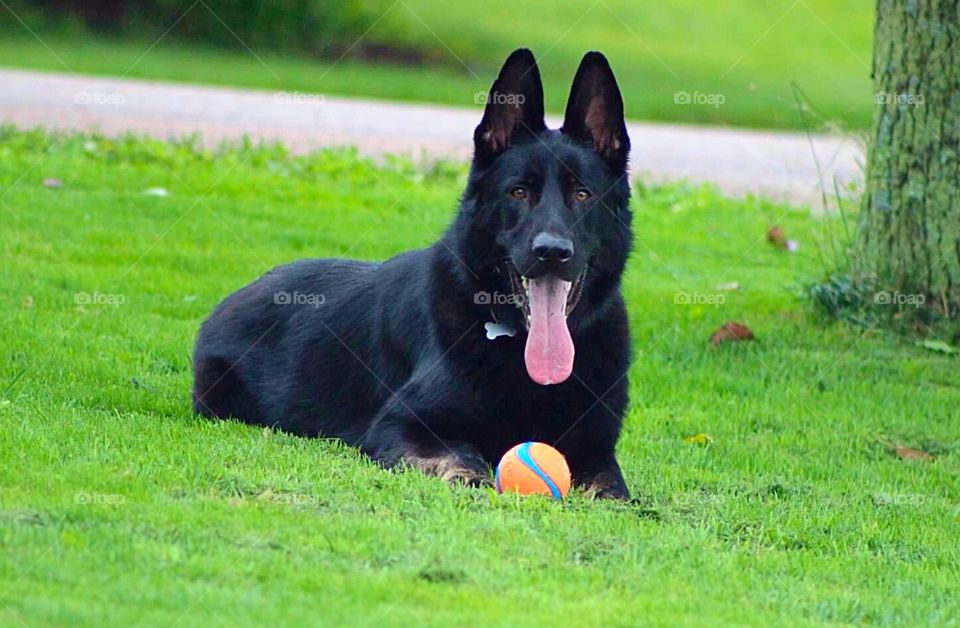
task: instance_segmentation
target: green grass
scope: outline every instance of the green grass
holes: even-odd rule
[[[520,46],[530,46],[541,60],[548,110],[562,112],[576,65],[585,51],[598,48],[608,54],[622,87],[629,118],[756,127],[797,128],[826,121],[861,130],[869,124],[874,100],[869,82],[874,4],[868,0],[837,2],[830,0],[751,2],[739,0],[705,3],[700,0],[652,3],[623,0],[532,0],[519,5],[513,2],[461,3],[432,0],[402,0],[368,31],[363,42],[420,50],[444,62],[426,67],[406,67],[292,58],[264,50],[227,52],[199,48],[178,42],[174,33],[146,52],[156,38],[144,36],[128,41],[102,41],[77,36],[40,33],[43,44],[14,22],[0,34],[0,65],[50,70],[253,87],[271,90],[313,92],[435,102],[473,108],[476,93],[486,91],[508,51]],[[674,95],[679,92],[723,97],[723,104],[676,105]],[[805,94],[814,112],[799,113],[793,83]]]
[[[6,625],[253,624],[396,625],[609,625],[874,623],[888,625],[946,624],[960,620],[960,440],[957,360],[902,344],[891,336],[840,325],[820,327],[797,296],[798,285],[821,273],[814,241],[839,225],[760,200],[730,201],[707,188],[676,186],[639,189],[634,202],[638,241],[625,283],[637,359],[630,370],[631,404],[619,452],[635,503],[597,503],[575,494],[563,504],[449,486],[415,472],[387,473],[344,446],[195,417],[189,409],[190,355],[198,324],[222,297],[277,264],[305,256],[347,255],[375,260],[431,241],[450,219],[466,172],[455,164],[422,170],[396,160],[379,167],[343,150],[294,159],[279,149],[228,150],[218,155],[156,141],[112,140],[6,132],[0,138],[0,535],[0,623]],[[749,324],[758,341],[712,348],[706,338],[727,319]],[[742,286],[720,306],[676,304],[678,291],[717,295],[716,285],[735,280]],[[803,247],[793,256],[767,245],[763,234],[776,221]],[[890,449],[898,444],[924,449],[935,460],[899,460]],[[713,438],[705,447],[684,442],[700,432]],[[63,180],[60,190],[41,185],[48,176]],[[170,191],[166,197],[144,194],[157,186]]]

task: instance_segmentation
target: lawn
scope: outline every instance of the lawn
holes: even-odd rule
[[[176,40],[177,29],[157,43],[158,35],[137,34],[118,41],[39,31],[36,39],[1,7],[0,66],[251,87],[275,91],[297,91],[443,103],[474,108],[478,92],[485,94],[502,60],[514,47],[529,46],[541,60],[549,111],[561,113],[578,60],[586,50],[599,49],[609,55],[623,92],[629,118],[672,122],[797,129],[828,122],[855,129],[867,128],[874,103],[870,80],[873,4],[870,0],[779,0],[768,2],[683,0],[666,3],[637,2],[632,0],[532,0],[519,5],[514,2],[457,3],[438,0],[405,0],[382,3],[388,8],[362,39],[366,43],[420,52],[437,63],[414,67],[343,61],[298,58],[238,47],[236,51],[205,49]],[[806,110],[798,111],[798,95]]]
[[[890,625],[946,624],[960,622],[960,389],[957,358],[928,352],[876,330],[816,322],[799,288],[822,273],[816,241],[842,232],[838,221],[754,199],[729,201],[708,188],[637,186],[634,204],[638,240],[625,284],[637,357],[630,371],[631,406],[618,453],[636,500],[630,503],[597,503],[575,493],[564,503],[449,486],[415,472],[385,472],[344,446],[231,423],[203,421],[189,411],[192,344],[200,321],[223,296],[279,263],[305,256],[344,256],[377,259],[432,241],[450,219],[466,170],[456,163],[421,169],[399,160],[376,165],[346,150],[293,158],[278,148],[235,147],[217,154],[163,142],[5,131],[0,134],[0,537],[0,623],[7,625],[285,625],[657,625],[863,623]],[[706,339],[728,319],[750,325],[758,340],[712,347]],[[773,223],[801,244],[795,255],[768,245],[763,236]],[[901,460],[898,444],[933,456]],[[739,291],[717,290],[734,281]]]

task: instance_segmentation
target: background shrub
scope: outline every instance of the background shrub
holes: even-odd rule
[[[141,37],[161,35],[169,30],[168,35],[216,46],[293,51],[318,56],[327,56],[344,52],[368,29],[388,7],[382,0],[217,0],[111,0],[20,0],[11,4],[19,17],[29,24],[45,28],[88,28],[96,31]],[[20,23],[10,12],[3,11],[0,20],[9,23]],[[367,47],[376,48],[375,42],[358,45],[357,54],[365,54]]]

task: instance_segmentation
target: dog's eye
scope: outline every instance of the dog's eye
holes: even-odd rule
[[[528,194],[526,188],[518,185],[513,187],[510,191],[510,195],[514,198],[518,200],[525,200],[528,198]]]
[[[575,196],[576,200],[581,202],[585,201],[589,199],[591,195],[587,189],[582,188],[576,191]]]

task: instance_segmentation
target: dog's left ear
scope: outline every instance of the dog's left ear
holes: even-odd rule
[[[615,78],[606,58],[600,52],[589,52],[583,57],[573,82],[561,132],[589,145],[608,162],[612,169],[618,173],[625,172],[630,145],[624,118],[622,97]]]
[[[484,166],[509,147],[515,138],[530,136],[545,130],[542,82],[534,56],[528,49],[518,49],[507,58],[487,97],[484,115],[474,134],[475,153],[474,160]]]

